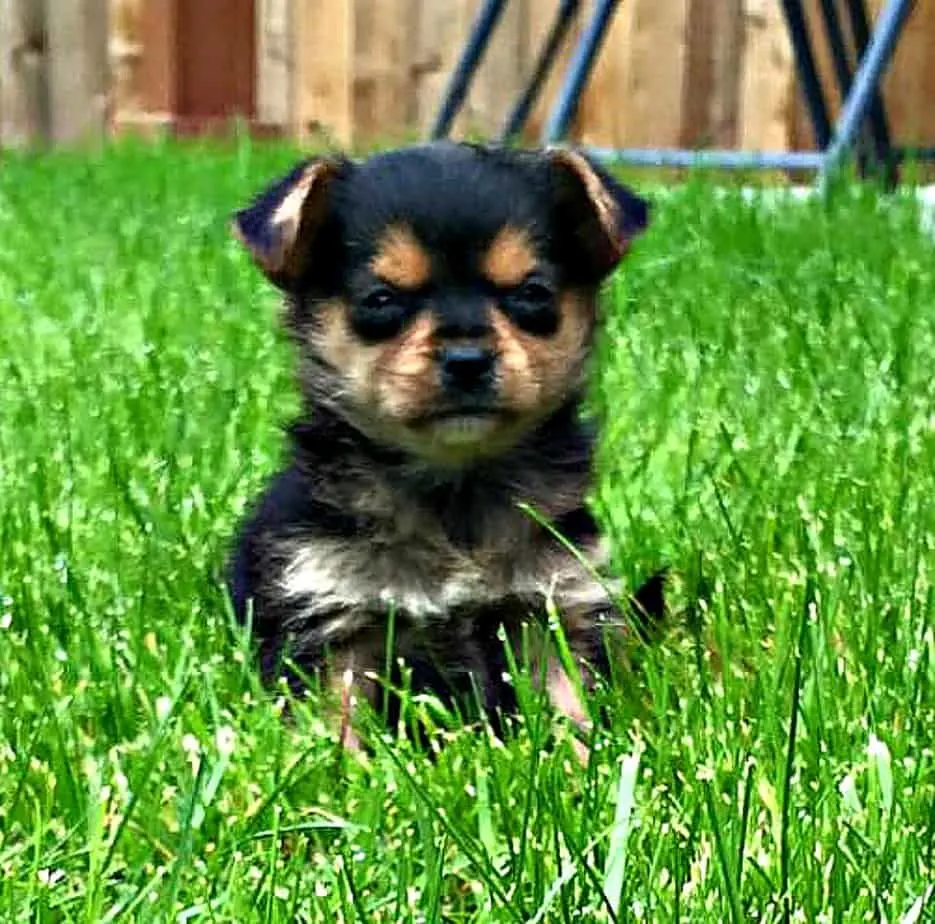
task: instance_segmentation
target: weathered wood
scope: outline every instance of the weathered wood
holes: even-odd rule
[[[0,146],[17,147],[28,145],[41,139],[48,132],[48,113],[45,105],[44,36],[42,20],[43,8],[41,0],[0,0]]]
[[[613,117],[611,138],[600,137],[601,142],[624,146],[674,147],[680,143],[683,114],[683,85],[685,73],[689,0],[630,0],[619,5],[614,23],[583,100],[580,123],[583,136],[597,141],[589,127],[597,112],[610,107],[619,110]],[[606,79],[606,73],[613,74],[613,79]]]
[[[142,54],[139,63],[139,91],[142,106],[150,123],[169,122],[177,111],[178,100],[176,76],[178,71],[177,16],[177,5],[180,0],[144,0],[141,10],[140,32],[144,37]]]
[[[142,26],[142,13],[145,0],[111,0],[109,28],[109,54],[111,73],[110,109],[109,127],[118,131],[126,124],[132,124],[142,118],[145,112],[141,90],[140,75],[141,61],[146,48]]]
[[[252,120],[255,115],[256,66],[255,55],[255,0],[200,0],[196,3],[183,0],[178,5],[177,43],[178,49],[176,81],[178,96],[178,115],[182,120],[223,125],[234,119]]]
[[[687,29],[691,39],[687,44],[685,59],[685,73],[682,88],[682,122],[680,132],[680,146],[688,148],[698,148],[711,147],[714,143],[711,120],[711,107],[717,92],[715,73],[715,60],[720,50],[721,38],[717,33],[715,7],[722,0],[691,0],[688,10]]]
[[[741,63],[745,58],[745,41],[744,0],[720,0],[714,4],[713,31],[714,35],[712,77],[713,86],[712,97],[708,110],[711,139],[714,145],[721,147],[734,147],[737,143],[739,132],[741,87]]]
[[[296,66],[296,96],[291,125],[295,136],[305,142],[312,140],[346,146],[352,144],[354,134],[353,107],[354,28],[355,19],[353,6],[350,0],[296,0],[293,36],[293,53]]]
[[[354,57],[353,102],[354,134],[359,142],[366,143],[399,141],[410,132],[415,114],[412,62],[417,40],[415,25],[416,8],[413,0],[354,0]]]
[[[792,50],[781,9],[774,0],[744,0],[744,52],[740,93],[738,145],[743,149],[779,151],[787,149],[792,139],[791,121],[796,92],[796,80]]]
[[[917,3],[913,10],[882,86],[891,139],[895,145],[935,145],[935,107],[931,104],[935,96],[935,58],[931,50],[935,41],[935,10],[932,3]],[[817,67],[829,106],[829,113],[833,123],[841,111],[841,98],[827,43],[819,29],[821,22],[819,0],[808,0],[805,4],[806,14],[813,33]],[[788,144],[797,150],[814,148],[815,142],[803,96],[800,91],[796,91],[788,113]],[[869,0],[868,9],[871,28],[883,5],[883,0]],[[848,20],[841,13],[849,45]],[[929,165],[924,171],[930,176],[934,171]]]
[[[236,111],[255,116],[254,131],[280,125],[301,141],[353,146],[390,143],[424,135],[432,122],[482,0],[237,0],[229,5],[219,0],[0,0],[0,144],[15,145],[43,138],[69,143],[100,136],[111,113],[110,127],[172,125],[176,131],[207,130],[218,118]],[[628,0],[620,5],[572,126],[572,139],[608,146],[720,146],[773,151],[814,145],[778,0]],[[486,136],[500,129],[528,76],[561,0],[509,0],[452,134]],[[884,87],[893,138],[899,143],[935,145],[935,54],[935,4],[917,4]],[[537,140],[564,77],[572,48],[595,1],[583,0],[580,13],[523,135],[525,142]],[[815,30],[818,65],[835,116],[840,108],[837,87],[823,34]],[[809,24],[820,25],[819,0],[804,0]],[[228,32],[208,34],[223,6]],[[873,17],[883,0],[871,0]]]
[[[478,6],[477,0],[444,0],[440,2],[421,0],[417,13],[416,32],[416,49],[414,81],[416,89],[416,124],[418,133],[424,137],[434,119],[461,51]],[[462,135],[466,125],[473,121],[470,95],[452,127],[452,135]]]
[[[108,0],[72,0],[46,4],[46,31],[48,39],[47,69],[51,140],[56,143],[77,143],[103,139],[106,130],[110,87],[108,44]]]
[[[263,123],[282,126],[289,125],[295,105],[296,84],[295,61],[295,49],[291,41],[293,26],[294,3],[290,0],[257,0],[256,29],[257,64],[257,86],[256,95],[257,117]]]
[[[935,3],[923,2],[915,5],[902,40],[895,53],[892,68],[884,83],[884,94],[892,131],[900,143],[912,146],[935,146],[935,22]],[[882,4],[881,0],[873,0],[870,4],[873,16],[877,15]]]
[[[499,131],[508,112],[520,92],[524,82],[531,52],[526,36],[528,27],[528,10],[525,0],[511,0],[503,10],[473,85],[470,96],[471,112],[470,130],[486,136]]]
[[[629,50],[632,46],[636,21],[634,4],[620,3],[613,20],[603,47],[584,92],[570,132],[572,139],[600,146],[617,146],[626,135],[626,121],[628,109],[632,102],[630,92],[632,75]],[[591,12],[592,3],[584,3],[579,14],[579,27],[566,57],[566,64],[582,26]],[[554,100],[559,88],[555,87],[552,98]]]

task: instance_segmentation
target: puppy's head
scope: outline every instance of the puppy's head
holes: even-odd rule
[[[265,275],[288,295],[290,329],[301,345],[304,386],[310,401],[326,404],[372,438],[438,464],[458,466],[509,447],[580,391],[595,322],[597,290],[648,223],[647,204],[581,153],[565,149],[528,152],[443,142],[400,149],[359,162],[339,157],[311,158],[269,188],[235,216],[234,230]]]

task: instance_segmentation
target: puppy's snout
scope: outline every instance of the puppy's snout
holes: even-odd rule
[[[445,347],[440,354],[440,370],[443,384],[447,390],[468,394],[477,394],[488,390],[492,384],[495,358],[492,350],[481,346],[469,345],[458,345]]]

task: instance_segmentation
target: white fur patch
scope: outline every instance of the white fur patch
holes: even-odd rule
[[[366,543],[349,543],[330,540],[316,540],[286,548],[286,563],[279,582],[285,597],[302,602],[294,621],[322,620],[317,633],[327,638],[350,633],[368,622],[375,610],[395,606],[399,615],[416,624],[446,620],[453,609],[467,605],[487,604],[512,596],[553,600],[560,613],[564,608],[600,605],[608,600],[607,589],[589,570],[567,553],[543,552],[537,561],[526,561],[524,571],[514,572],[501,560],[498,567],[484,566],[466,554],[446,563],[434,560],[427,549],[419,548],[418,540],[413,540],[411,556],[385,552]]]

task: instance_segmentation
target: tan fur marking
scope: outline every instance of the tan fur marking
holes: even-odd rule
[[[373,273],[387,283],[401,289],[411,290],[421,288],[431,279],[431,259],[411,229],[404,225],[393,225],[384,232],[379,241],[376,254],[371,262],[371,269]]]
[[[519,285],[537,267],[537,256],[529,235],[524,229],[511,226],[506,226],[500,230],[489,247],[482,261],[481,269],[486,278],[497,287],[507,288]]]
[[[367,762],[356,722],[357,710],[362,697],[373,706],[377,691],[377,684],[373,677],[380,668],[380,653],[370,637],[365,635],[357,640],[355,644],[346,646],[334,655],[328,667],[328,678],[327,685],[336,700],[337,714],[334,718],[340,746],[359,760]]]
[[[420,430],[411,426],[438,406],[442,396],[434,352],[437,346],[432,315],[420,314],[394,339],[376,344],[362,343],[349,326],[347,305],[339,299],[316,307],[316,323],[307,330],[308,347],[340,375],[329,388],[331,394],[340,395],[342,406],[354,414],[355,423],[375,437],[453,464],[464,458],[503,450],[559,405],[582,382],[595,310],[591,302],[570,292],[559,295],[559,329],[547,339],[527,334],[512,324],[503,313],[491,307],[492,346],[497,354],[498,391],[501,405],[512,413],[509,419],[468,421],[458,430],[458,419]]]
[[[433,358],[434,344],[432,319],[427,315],[421,315],[403,331],[399,338],[386,345],[373,371],[374,383],[379,399],[380,406],[396,417],[409,417],[421,413],[437,391],[436,372]]]
[[[373,437],[407,447],[413,438],[408,428],[410,420],[430,410],[438,396],[438,386],[430,350],[431,322],[427,316],[417,318],[394,340],[373,344],[362,343],[349,325],[347,305],[338,300],[317,307],[317,323],[308,332],[309,348],[337,372],[337,379],[328,385],[331,394],[339,397],[341,406],[352,418],[356,426]]]
[[[592,309],[583,300],[572,294],[566,293],[559,297],[560,326],[555,335],[549,338],[540,338],[526,333],[516,327],[500,311],[493,314],[493,324],[498,351],[501,359],[502,391],[512,409],[525,413],[548,412],[575,387],[580,383],[593,321]]]
[[[310,332],[311,346],[332,366],[340,370],[345,381],[344,386],[350,390],[350,394],[355,400],[367,397],[359,391],[366,388],[373,361],[374,348],[362,344],[350,328],[347,317],[348,306],[340,299],[317,306],[317,327]]]

